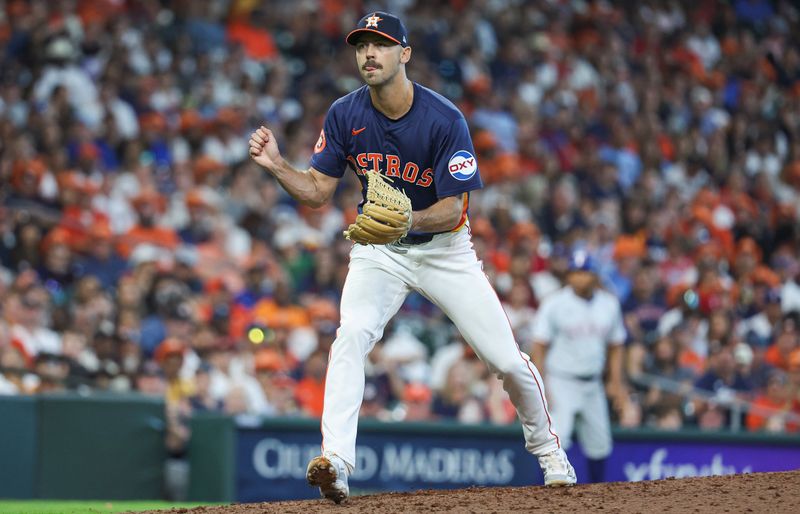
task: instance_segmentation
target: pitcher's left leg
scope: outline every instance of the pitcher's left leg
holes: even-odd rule
[[[504,388],[515,406],[522,424],[528,451],[538,456],[560,449],[560,442],[552,425],[552,421],[548,412],[543,381],[538,371],[527,355],[520,350],[514,338],[511,327],[497,295],[485,276],[473,251],[467,246],[470,255],[460,252],[448,255],[454,266],[447,268],[440,267],[421,270],[419,284],[423,285],[422,292],[438,305],[453,322],[478,355],[503,381]]]

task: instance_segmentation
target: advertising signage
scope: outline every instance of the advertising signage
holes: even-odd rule
[[[464,431],[454,435],[440,429],[429,433],[417,431],[410,433],[382,431],[361,433],[358,442],[356,471],[349,481],[352,493],[460,488],[472,486],[521,486],[542,484],[543,479],[536,459],[525,451],[522,437],[507,431],[495,434],[470,434]],[[618,437],[607,467],[607,481],[635,481],[768,471],[782,471],[800,468],[800,441],[794,445],[772,445],[759,442],[696,440],[681,437],[677,440]],[[315,498],[319,493],[305,484],[305,472],[308,461],[319,453],[319,432],[312,430],[259,429],[245,428],[237,432],[236,475],[237,501],[244,502]],[[581,483],[587,475],[585,459],[575,445],[568,453]]]

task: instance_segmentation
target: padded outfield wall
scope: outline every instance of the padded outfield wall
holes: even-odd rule
[[[162,499],[165,458],[163,401],[140,396],[96,393],[86,396],[69,394],[0,398],[0,498],[107,499]],[[459,488],[472,485],[493,486],[520,486],[541,483],[542,478],[536,461],[524,451],[520,426],[471,426],[442,423],[384,423],[362,420],[358,444],[358,470],[351,480],[353,492],[400,491],[422,488]],[[309,459],[319,451],[319,421],[306,419],[251,419],[208,414],[195,416],[191,423],[193,434],[188,453],[190,465],[190,501],[243,502],[317,497],[317,492],[304,483],[305,468]],[[608,481],[635,481],[665,478],[800,469],[800,436],[688,431],[672,432],[614,430],[615,448],[608,465]],[[580,478],[585,477],[586,461],[575,446],[568,452]]]
[[[92,393],[89,397],[73,394],[51,394],[35,396],[0,396],[0,498],[85,499],[157,499],[163,497],[163,469],[166,452],[164,446],[164,404],[162,400],[133,395]]]

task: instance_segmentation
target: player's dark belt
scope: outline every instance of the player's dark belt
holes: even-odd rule
[[[590,375],[577,375],[562,373],[557,373],[551,372],[552,375],[557,376],[561,378],[575,380],[583,382],[592,382],[600,380],[602,378],[600,374]]]
[[[431,241],[435,234],[421,234],[419,235],[407,235],[399,240],[398,243],[405,245],[417,245],[426,243]]]

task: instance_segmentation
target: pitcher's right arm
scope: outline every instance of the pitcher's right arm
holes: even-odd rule
[[[278,181],[285,190],[297,201],[312,208],[317,208],[327,203],[333,195],[339,179],[320,172],[312,167],[305,171],[296,169],[283,159],[272,131],[262,126],[251,135],[249,142],[249,152],[254,161],[269,171]]]

